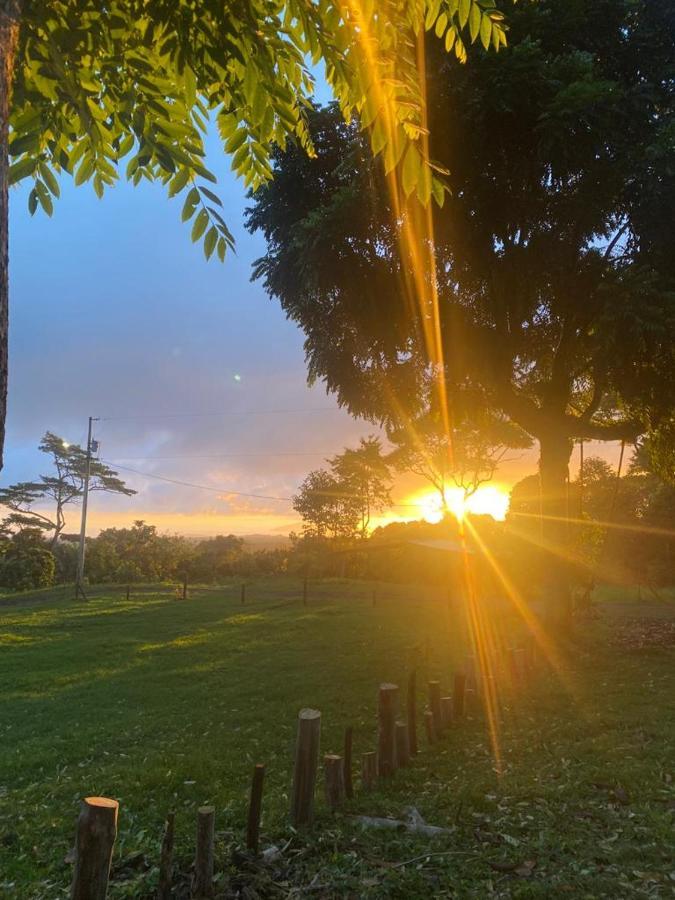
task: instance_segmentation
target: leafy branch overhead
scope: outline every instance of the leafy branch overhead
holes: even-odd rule
[[[432,29],[461,62],[465,61],[467,41],[497,50],[506,43],[504,17],[492,0],[390,0],[375,7],[374,0],[277,4],[256,0],[238,4],[118,0],[103,5],[93,0],[58,0],[48,3],[20,4],[20,39],[16,59],[10,130],[10,183],[32,180],[28,203],[31,214],[40,208],[50,216],[59,191],[59,175],[70,174],[77,186],[90,181],[99,198],[122,175],[136,185],[143,180],[162,182],[170,196],[184,195],[182,219],[192,222],[192,241],[202,241],[207,259],[215,252],[222,260],[235,241],[221,213],[221,200],[206,184],[217,180],[205,164],[205,136],[213,118],[233,170],[253,191],[272,177],[270,154],[274,145],[284,148],[290,138],[314,153],[304,114],[315,86],[310,67],[324,61],[327,78],[346,119],[356,116],[369,128],[373,151],[383,154],[388,172],[404,158],[406,194],[415,192],[425,204],[433,194],[442,203],[443,188],[430,171],[423,144],[424,110],[415,39]]]

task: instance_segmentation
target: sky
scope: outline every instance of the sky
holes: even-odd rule
[[[300,525],[288,499],[258,499],[242,493],[289,499],[307,473],[346,446],[357,446],[359,437],[379,433],[371,423],[353,420],[320,385],[307,387],[302,333],[250,277],[251,263],[264,252],[264,238],[247,234],[243,226],[245,194],[215,142],[208,147],[208,166],[214,171],[237,249],[223,263],[205,260],[200,245],[191,244],[188,227],[180,222],[181,197],[168,200],[161,185],[119,183],[99,201],[89,184],[77,188],[65,177],[52,219],[27,213],[27,187],[13,188],[10,195],[10,382],[6,459],[0,484],[33,479],[44,470],[45,457],[36,448],[46,429],[85,446],[88,415],[97,417],[93,436],[100,441],[101,453],[139,493],[133,499],[94,493],[90,506],[88,534],[143,518],[163,531],[195,535],[223,533],[285,535]],[[497,473],[496,484],[503,490],[536,468],[536,452],[518,453]],[[403,504],[425,487],[420,480],[402,477],[394,486],[394,500]],[[384,519],[417,517],[417,509],[402,506],[393,509]],[[68,515],[67,531],[79,531],[79,509]],[[158,477],[205,486],[208,490],[161,481]]]

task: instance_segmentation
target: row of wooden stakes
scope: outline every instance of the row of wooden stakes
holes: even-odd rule
[[[405,767],[418,752],[417,725],[417,676],[414,670],[408,677],[405,720],[398,718],[400,686],[389,683],[380,684],[378,694],[378,714],[377,749],[361,754],[361,786],[364,791],[372,790],[379,779],[387,779],[400,767]],[[105,900],[116,833],[119,805],[117,801],[102,797],[87,797],[82,802],[77,825],[73,880],[71,891],[71,900]],[[290,811],[291,822],[296,827],[312,825],[320,748],[321,712],[313,708],[299,711]],[[428,707],[422,712],[427,743],[433,744],[475,704],[477,695],[485,688],[473,657],[467,657],[465,670],[454,675],[452,695],[443,696],[440,681],[428,681]],[[213,897],[215,822],[215,808],[208,806],[197,811],[196,847],[192,892],[194,900]],[[333,812],[354,795],[352,749],[353,729],[349,726],[345,731],[343,755],[327,754],[323,758],[325,798]],[[247,821],[247,848],[253,856],[258,856],[265,765],[259,764],[254,767]],[[171,900],[173,883],[174,813],[168,813],[161,849],[157,900]],[[535,663],[534,644],[506,652],[502,671],[507,671],[515,686],[522,686]]]

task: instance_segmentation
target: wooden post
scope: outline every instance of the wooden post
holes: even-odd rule
[[[395,728],[397,761],[399,766],[404,767],[409,765],[410,757],[408,730],[407,724],[403,722],[397,722]]]
[[[451,727],[453,720],[453,700],[451,696],[445,696],[440,698],[441,710],[441,719],[444,730]]]
[[[308,599],[308,580],[306,575],[303,580],[303,606],[307,607]]]
[[[424,715],[424,721],[427,739],[427,740],[430,745],[435,742],[435,728],[432,710],[425,710]]]
[[[71,900],[106,900],[109,875],[113,849],[116,836],[119,805],[117,801],[102,797],[88,797],[83,799],[77,824],[74,875],[71,890]]]
[[[214,849],[215,821],[215,809],[211,806],[198,808],[197,827],[197,839],[192,896],[196,900],[213,897]]]
[[[363,752],[361,759],[362,763],[361,774],[361,780],[362,788],[367,791],[371,790],[375,784],[377,776],[377,760],[375,751]]]
[[[247,825],[247,849],[257,856],[258,851],[263,790],[265,771],[265,766],[262,764],[256,764],[254,769],[250,797]]]
[[[475,654],[467,654],[465,658],[465,664],[464,671],[466,678],[466,686],[475,690],[478,690],[478,674]]]
[[[440,681],[428,681],[428,686],[429,706],[432,713],[436,737],[440,737],[443,729],[442,725],[441,710],[441,702]]]
[[[188,584],[188,580],[186,575],[183,582],[182,599],[185,600],[187,599]]]
[[[353,728],[350,726],[345,729],[344,744],[344,785],[345,795],[347,799],[353,799],[352,762]]]
[[[131,586],[127,585],[126,590],[126,601],[128,602],[130,598],[130,587]]]
[[[390,776],[396,769],[395,725],[399,690],[398,686],[390,683],[384,683],[380,685],[378,699],[378,773],[380,777]]]
[[[453,706],[453,718],[456,720],[462,718],[465,712],[465,703],[466,675],[463,673],[456,673],[454,677]]]
[[[407,717],[409,746],[410,754],[413,756],[417,754],[418,750],[416,722],[417,717],[416,712],[416,672],[414,669],[410,674],[408,679],[407,702]]]
[[[335,754],[328,754],[324,756],[324,784],[326,801],[333,812],[343,804],[345,795],[343,758]]]
[[[240,600],[241,598],[241,603],[243,606],[246,602],[246,584],[242,582],[241,587],[241,593]]]
[[[173,870],[174,833],[175,821],[175,813],[170,811],[167,815],[161,849],[159,869],[159,878],[157,896],[157,900],[171,900],[172,894]]]
[[[294,826],[311,824],[313,817],[314,797],[319,751],[321,723],[321,713],[317,710],[307,708],[301,710],[298,716],[298,727],[291,801],[291,821]]]

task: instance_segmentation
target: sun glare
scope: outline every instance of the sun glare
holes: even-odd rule
[[[509,500],[508,495],[504,490],[495,485],[485,485],[477,490],[475,494],[468,498],[465,503],[462,490],[458,488],[450,488],[446,490],[446,500],[448,509],[458,520],[462,520],[467,513],[472,513],[478,515],[490,515],[497,520],[503,521],[506,515]],[[443,520],[443,509],[441,500],[438,492],[424,492],[411,497],[410,502],[419,508],[421,517],[427,522],[435,524]]]

